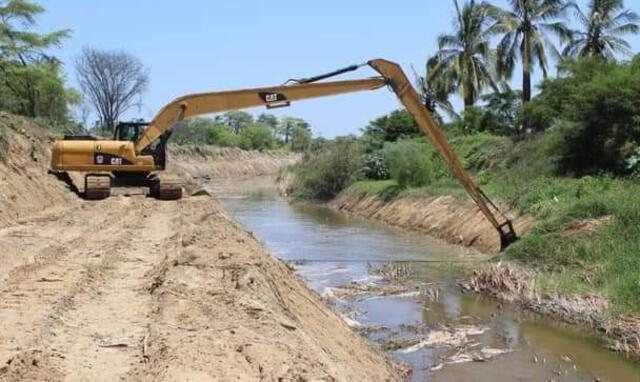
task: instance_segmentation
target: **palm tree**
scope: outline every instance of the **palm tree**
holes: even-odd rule
[[[489,37],[486,29],[488,22],[486,9],[471,0],[465,3],[461,10],[457,0],[454,0],[456,12],[455,30],[453,34],[446,34],[438,37],[439,51],[428,62],[428,75],[426,81],[430,88],[439,92],[445,89],[458,90],[464,101],[465,108],[474,105],[482,91],[488,86],[497,89],[492,63],[493,54],[490,48]]]
[[[627,34],[638,34],[640,30],[638,24],[640,17],[636,13],[624,8],[624,0],[591,0],[589,4],[589,12],[586,16],[577,4],[572,4],[575,10],[577,20],[581,24],[582,30],[572,31],[573,37],[562,52],[564,56],[595,56],[605,58],[613,58],[619,52],[630,55],[631,51],[629,43],[620,36]]]
[[[454,93],[456,89],[450,82],[443,81],[444,77],[428,76],[432,69],[433,64],[430,59],[427,64],[427,71],[425,76],[419,75],[417,71],[412,67],[414,75],[415,83],[417,89],[423,102],[428,109],[437,114],[437,109],[443,112],[451,118],[459,117],[449,99],[450,94]]]
[[[558,21],[565,13],[569,5],[563,0],[509,0],[511,10],[506,10],[490,4],[484,4],[494,22],[489,29],[489,33],[502,35],[497,47],[497,70],[501,78],[509,79],[513,76],[516,60],[521,60],[523,72],[523,102],[531,101],[531,75],[536,63],[541,69],[545,79],[548,73],[548,55],[551,53],[559,57],[557,50],[547,38],[548,33],[554,34],[564,40],[568,40],[571,34],[569,29],[562,21]]]

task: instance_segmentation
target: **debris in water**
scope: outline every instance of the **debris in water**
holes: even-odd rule
[[[368,266],[370,273],[376,274],[381,276],[386,281],[393,283],[399,283],[404,281],[408,279],[414,273],[413,266],[407,263],[395,263],[391,262],[383,265],[377,268],[372,268],[369,264]]]
[[[462,326],[460,327],[456,327],[449,330],[433,330],[428,333],[426,337],[417,340],[413,340],[409,345],[398,351],[401,353],[410,353],[415,352],[427,346],[456,347],[461,347],[469,342],[468,336],[480,335],[490,329],[486,327]]]

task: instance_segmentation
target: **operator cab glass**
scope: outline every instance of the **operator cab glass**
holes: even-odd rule
[[[114,140],[123,141],[136,141],[144,131],[148,123],[136,122],[123,122],[118,124],[115,130],[114,135]]]

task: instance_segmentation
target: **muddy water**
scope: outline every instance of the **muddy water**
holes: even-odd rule
[[[392,356],[412,369],[410,380],[415,381],[640,381],[640,365],[603,349],[596,339],[583,334],[577,330],[477,295],[463,294],[455,285],[452,262],[473,260],[466,251],[417,234],[400,230],[378,223],[343,215],[321,207],[287,203],[278,197],[268,183],[252,181],[248,183],[219,183],[213,187],[225,208],[267,245],[271,251],[292,264],[316,291],[324,296],[341,311],[347,323],[362,331],[373,341],[382,345],[396,343],[389,352]],[[389,296],[367,295],[351,298],[336,296],[336,288],[353,283],[372,286],[384,284],[374,270],[390,261],[411,269],[410,281],[426,284],[432,292],[427,299],[419,292],[401,293]],[[448,333],[457,336],[462,332],[465,339],[459,343],[425,341],[431,334]]]

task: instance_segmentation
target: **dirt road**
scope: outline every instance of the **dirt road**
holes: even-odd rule
[[[185,380],[346,381],[397,380],[400,372],[380,352],[368,346],[311,292],[288,267],[273,257],[248,233],[239,227],[219,206],[215,200],[206,196],[187,198],[177,202],[161,202],[138,196],[114,198],[100,202],[80,202],[21,220],[0,230],[1,255],[0,266],[0,381],[33,380],[44,381]]]

